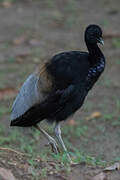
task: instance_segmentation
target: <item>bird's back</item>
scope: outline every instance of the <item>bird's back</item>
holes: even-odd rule
[[[89,55],[87,52],[75,51],[69,51],[67,52],[63,52],[56,55],[52,57],[52,58],[48,64],[47,69],[48,72],[53,76],[55,85],[58,89],[64,89],[72,83],[75,83],[76,80],[78,84],[78,81],[82,83],[85,79],[87,75],[88,71],[90,67],[89,59]]]

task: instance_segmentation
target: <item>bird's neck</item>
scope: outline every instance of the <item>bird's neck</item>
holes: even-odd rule
[[[92,44],[94,45],[87,43],[86,43],[89,53],[90,57],[89,55],[90,59],[90,62],[93,64],[97,63],[100,59],[104,59],[104,56],[102,52],[98,46],[97,44]]]

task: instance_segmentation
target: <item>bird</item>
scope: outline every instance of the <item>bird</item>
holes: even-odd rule
[[[38,130],[48,139],[49,143],[52,147],[53,153],[59,153],[59,149],[56,140],[52,137],[43,129],[38,125],[41,121],[46,120],[51,123],[55,123],[54,132],[57,140],[61,145],[64,151],[67,155],[69,161],[72,163],[72,160],[66,147],[63,140],[61,133],[61,122],[66,120],[78,110],[82,106],[87,95],[101,75],[105,68],[105,58],[98,44],[104,45],[104,41],[102,35],[102,30],[100,26],[95,24],[91,24],[86,27],[84,34],[84,40],[88,50],[87,52],[76,50],[66,51],[58,53],[45,62],[44,62],[38,67],[36,71],[29,75],[29,76],[22,86],[13,104],[12,109],[10,126],[34,127]]]

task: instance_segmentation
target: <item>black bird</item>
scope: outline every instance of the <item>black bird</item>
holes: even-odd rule
[[[60,122],[66,120],[70,116],[76,112],[82,105],[89,91],[93,86],[100,76],[103,71],[105,67],[105,58],[103,54],[97,44],[98,43],[103,44],[104,42],[102,38],[102,32],[101,28],[97,25],[89,25],[85,31],[85,42],[89,52],[74,51],[64,52],[58,54],[54,56],[48,61],[41,66],[37,71],[30,75],[24,83],[20,91],[15,100],[12,108],[11,121],[10,126],[18,126],[27,127],[34,126],[46,136],[53,148],[56,153],[58,153],[58,147],[56,141],[50,136],[40,127],[36,124],[45,119],[49,122],[55,122],[55,134],[59,142],[62,146],[65,152],[68,152],[61,137]],[[71,163],[72,162],[70,157],[68,153],[66,153]]]

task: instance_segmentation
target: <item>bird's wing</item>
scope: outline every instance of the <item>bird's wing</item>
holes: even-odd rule
[[[42,63],[44,64],[40,65],[36,72],[30,75],[24,83],[21,88],[18,95],[17,96],[14,102],[12,107],[11,120],[15,119],[22,115],[29,109],[36,104],[40,103],[42,101],[48,96],[50,91],[51,91],[52,87],[52,81],[51,77],[48,73],[46,69],[46,63]]]
[[[60,90],[56,91],[57,92],[55,93],[60,95],[59,104],[60,105],[62,105],[66,102],[70,100],[68,99],[71,99],[74,95],[75,89],[75,85],[72,84],[70,85],[65,89],[64,90]]]
[[[14,102],[12,107],[11,120],[12,120],[18,117],[23,114],[31,107],[35,104],[38,103],[40,98],[37,90],[37,86],[39,79],[39,77],[35,74],[31,74],[24,83],[20,90],[18,95],[17,96]]]
[[[11,122],[11,126],[32,126],[36,124],[40,121],[46,118],[50,118],[51,116],[51,114],[53,118],[55,114],[60,111],[61,108],[64,108],[64,103],[69,100],[72,96],[74,90],[74,86],[70,86],[63,91],[58,91],[51,94],[43,101],[36,104],[35,104],[26,111],[25,110],[24,114],[23,114],[16,118],[12,121]]]

